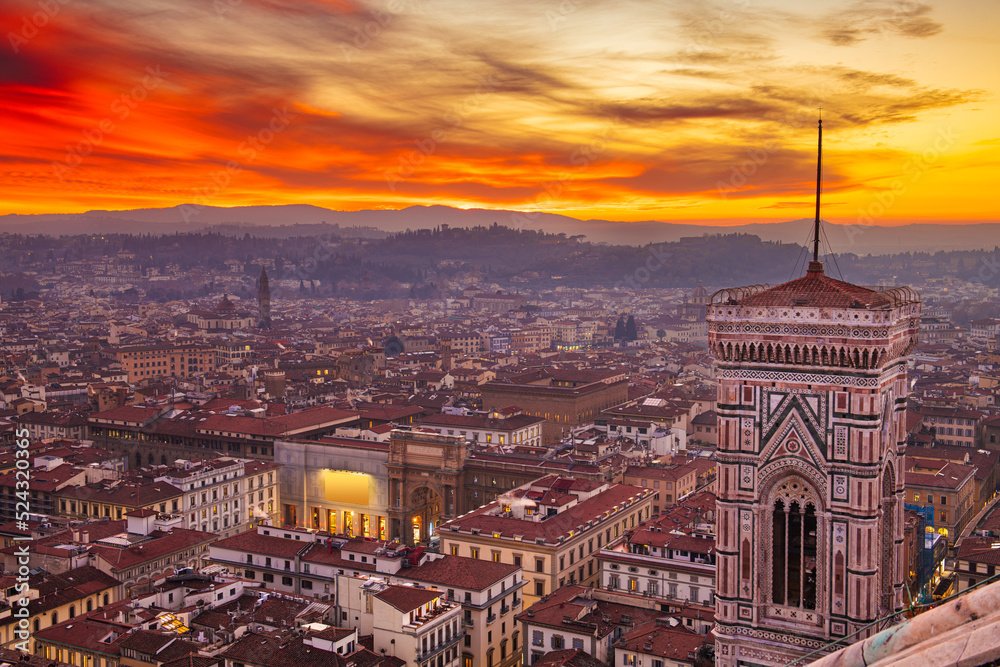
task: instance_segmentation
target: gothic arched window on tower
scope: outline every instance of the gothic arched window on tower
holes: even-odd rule
[[[806,500],[804,510],[802,500],[775,500],[772,518],[772,600],[775,604],[810,609],[816,609],[817,546],[818,528],[815,504]]]

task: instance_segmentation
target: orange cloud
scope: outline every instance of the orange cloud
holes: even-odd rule
[[[742,221],[749,215],[781,217],[810,201],[814,176],[816,107],[824,106],[829,139],[824,186],[847,217],[929,154],[919,180],[886,215],[885,223],[908,218],[965,220],[990,217],[993,204],[979,186],[988,180],[977,165],[995,163],[997,128],[983,118],[996,117],[993,84],[972,74],[955,80],[925,77],[920,67],[868,68],[869,55],[850,55],[895,39],[931,44],[948,38],[947,23],[930,5],[912,4],[902,14],[887,3],[844,3],[810,15],[789,1],[722,14],[712,5],[582,7],[554,21],[539,7],[496,5],[472,15],[443,0],[372,2],[365,0],[222,0],[218,3],[180,0],[169,8],[143,0],[124,6],[110,0],[64,4],[39,27],[32,23],[38,3],[16,0],[0,7],[0,20],[17,38],[0,53],[0,94],[3,98],[0,212],[59,212],[184,204],[316,203],[346,210],[431,203],[561,211],[584,218],[604,215],[635,221],[680,210],[705,220]],[[960,124],[959,138],[942,149],[936,134],[945,123]],[[818,48],[835,48],[842,61],[833,67],[810,55]],[[958,73],[962,53],[936,55]],[[957,168],[972,176],[949,177]]]

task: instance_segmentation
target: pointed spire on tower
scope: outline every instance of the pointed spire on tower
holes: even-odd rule
[[[822,119],[819,117],[818,124],[817,176],[816,181],[815,213],[813,243],[813,258],[809,265],[807,272],[811,274],[823,274],[823,269],[822,264],[819,260],[820,226],[821,175],[822,155]]]

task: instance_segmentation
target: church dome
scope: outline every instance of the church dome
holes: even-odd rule
[[[227,312],[231,313],[236,311],[236,307],[228,298],[228,293],[223,298],[217,305],[214,309],[218,312]]]

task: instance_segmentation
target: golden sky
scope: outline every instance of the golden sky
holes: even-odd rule
[[[0,50],[3,120],[0,130],[0,214],[165,207],[189,202],[221,206],[300,203],[350,210],[429,204],[561,213],[582,219],[700,221],[719,224],[786,220],[812,216],[818,107],[824,120],[824,219],[846,223],[970,222],[997,221],[995,195],[1000,157],[1000,4],[994,0],[918,1],[662,0],[517,0],[466,2],[433,0],[247,0],[6,0],[0,8],[6,39]]]

